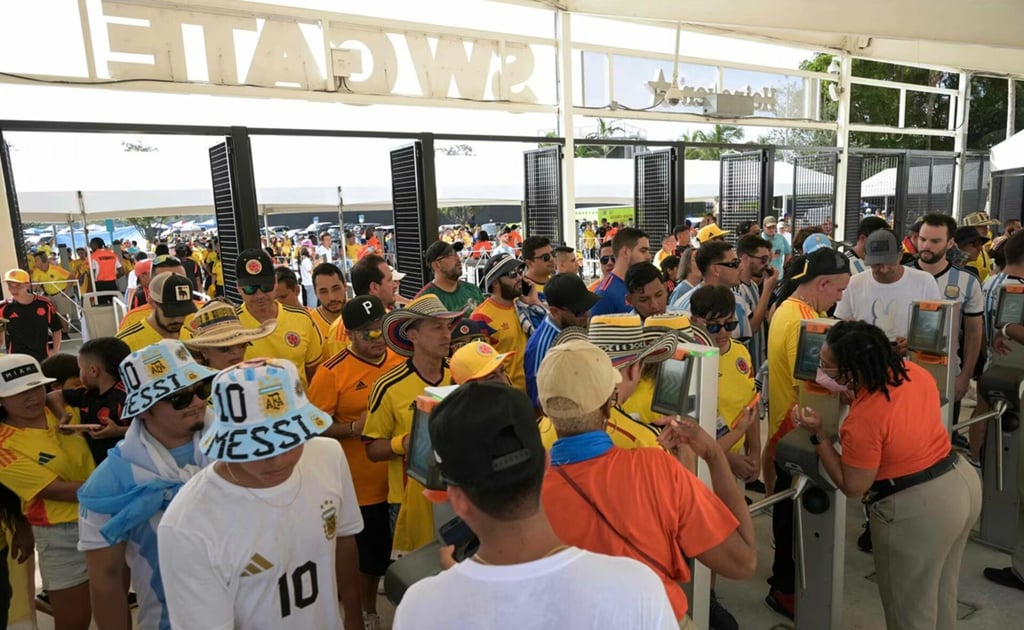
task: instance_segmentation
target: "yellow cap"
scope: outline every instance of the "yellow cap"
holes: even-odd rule
[[[453,382],[460,385],[475,380],[481,379],[491,374],[495,371],[511,357],[515,355],[515,352],[499,353],[490,345],[481,341],[473,341],[457,349],[450,360],[450,369]]]
[[[30,277],[27,271],[17,268],[6,271],[4,275],[4,282],[26,283],[30,283],[31,281]]]

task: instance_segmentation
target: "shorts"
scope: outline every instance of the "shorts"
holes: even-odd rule
[[[78,521],[47,526],[32,526],[38,558],[43,590],[58,591],[68,589],[89,582],[85,553],[77,550],[79,540]]]
[[[359,555],[359,569],[362,574],[380,577],[384,575],[390,563],[392,544],[392,537],[390,531],[390,524],[389,505],[385,502],[364,506],[359,506],[364,524],[363,530],[355,535],[355,539]]]

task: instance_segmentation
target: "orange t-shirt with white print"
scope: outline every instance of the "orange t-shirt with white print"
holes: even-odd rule
[[[313,404],[333,417],[336,423],[355,423],[367,410],[369,395],[376,381],[385,373],[398,364],[403,362],[403,358],[389,350],[377,361],[368,360],[348,350],[344,350],[318,366],[308,390],[308,397]],[[370,461],[359,434],[340,440],[347,459],[358,501],[363,506],[386,502],[388,495],[388,463]]]
[[[939,395],[933,377],[923,368],[906,360],[904,364],[909,378],[897,387],[888,387],[889,399],[881,392],[869,393],[863,389],[852,402],[848,415],[840,427],[843,463],[852,467],[869,470],[878,468],[877,479],[890,479],[920,472],[944,459],[951,450],[949,437],[943,425]]]

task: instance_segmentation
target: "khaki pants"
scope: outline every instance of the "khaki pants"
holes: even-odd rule
[[[953,630],[956,626],[957,590],[962,558],[969,534],[980,513],[982,492],[980,478],[963,457],[958,457],[954,468],[940,477],[894,494],[873,504],[870,509],[870,525],[874,547],[873,556],[888,630]]]

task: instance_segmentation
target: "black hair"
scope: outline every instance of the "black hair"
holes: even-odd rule
[[[921,224],[936,227],[946,227],[948,235],[946,239],[953,239],[956,231],[958,227],[955,219],[951,216],[939,213],[929,213],[920,218]],[[889,227],[887,225],[883,227]]]
[[[486,242],[490,241],[490,237],[488,233],[484,230],[480,230],[477,235],[476,238],[478,242]]]
[[[366,295],[370,293],[370,283],[382,283],[384,278],[384,274],[380,269],[380,264],[386,264],[386,261],[380,256],[376,254],[368,254],[353,265],[350,271],[350,277],[355,295]]]
[[[105,243],[102,238],[98,237],[93,237],[95,238],[90,239],[89,244],[90,248],[100,249],[105,247]]]
[[[40,367],[44,376],[48,378],[52,378],[57,381],[51,385],[58,387],[62,387],[65,381],[71,378],[78,377],[80,374],[79,366],[75,355],[67,353],[56,353],[46,358],[40,363]]]
[[[836,359],[840,377],[844,377],[858,386],[863,386],[871,393],[882,392],[889,401],[889,387],[895,387],[910,379],[903,360],[882,330],[874,325],[865,322],[848,320],[836,323],[829,331],[826,341]]]
[[[627,292],[631,294],[642,290],[648,284],[656,280],[661,280],[661,273],[656,266],[648,262],[642,262],[631,265],[628,269],[625,275],[625,283],[627,288]]]
[[[154,253],[156,256],[165,255],[169,255],[169,246],[165,243],[160,243],[155,246]]]
[[[735,296],[729,287],[704,285],[696,289],[691,297],[690,306],[691,315],[705,319],[714,319],[728,317],[735,313]]]
[[[681,261],[680,256],[670,255],[661,260],[662,279],[666,281],[675,281]],[[671,274],[669,270],[673,270]]]
[[[1002,245],[1003,254],[1005,258],[1005,266],[1011,265],[1015,265],[1024,263],[1024,229],[1015,233],[1005,241]]]
[[[535,512],[537,508],[544,476],[542,461],[541,465],[535,466],[532,477],[512,483],[487,485],[487,487],[460,487],[465,493],[470,502],[480,510],[492,518],[501,521],[519,520],[527,513],[531,514]]]
[[[561,245],[553,248],[553,252],[556,254],[573,254],[575,251],[573,247],[568,246],[564,245]]]
[[[148,255],[146,252],[140,251],[135,254],[135,258],[136,262],[139,262],[148,259]]]
[[[522,256],[524,260],[531,259],[534,257],[536,251],[552,244],[551,243],[550,239],[544,236],[535,235],[527,238],[521,243]]]
[[[101,337],[84,342],[79,351],[80,356],[86,356],[98,363],[106,373],[119,380],[119,367],[125,358],[131,354],[131,348],[123,341],[115,337]]]
[[[867,236],[876,230],[889,227],[885,219],[877,216],[871,216],[863,218],[858,225],[857,234],[857,239],[861,236]],[[953,223],[953,231],[955,231],[955,220]],[[952,230],[949,236],[952,237]]]
[[[314,287],[316,283],[316,279],[320,276],[336,276],[342,283],[344,286],[345,282],[344,277],[340,269],[333,263],[324,262],[317,265],[312,269],[311,278]]]
[[[277,282],[285,285],[290,290],[295,290],[298,286],[298,279],[294,271],[287,267],[281,266],[275,267],[275,274]]]
[[[36,258],[42,258],[43,260],[47,260],[48,258],[46,252],[42,251],[37,251],[32,255]]]
[[[696,250],[696,263],[702,275],[707,275],[708,271],[713,263],[723,261],[726,252],[733,249],[733,245],[723,241],[711,241],[707,243],[702,243],[700,248]]]
[[[631,227],[623,227],[617,231],[612,240],[613,252],[617,254],[622,248],[633,248],[641,238],[649,238],[646,233],[639,229]]]
[[[606,240],[599,245],[599,250],[605,248],[612,248],[614,255],[614,251],[613,247],[612,242],[611,240]]]
[[[184,258],[190,255],[190,247],[184,243],[180,243],[175,246],[175,254],[180,258]]]
[[[755,255],[758,249],[765,249],[772,250],[772,244],[767,240],[756,235],[748,234],[738,239],[736,246],[737,256],[747,255],[751,256]]]
[[[152,269],[168,268],[173,267],[178,267],[183,266],[181,261],[177,258],[169,255],[170,254],[164,254],[165,258],[158,262],[154,262]]]

